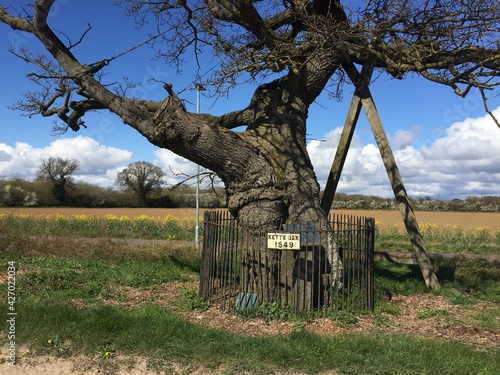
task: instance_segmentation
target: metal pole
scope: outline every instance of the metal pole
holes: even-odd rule
[[[195,235],[195,245],[198,250],[199,248],[199,200],[200,170],[200,166],[198,163],[197,167],[196,188],[196,210],[195,214],[196,218]],[[200,112],[200,93],[201,91],[205,91],[205,88],[201,85],[196,83],[195,88],[196,86],[197,96],[197,114],[201,113]]]

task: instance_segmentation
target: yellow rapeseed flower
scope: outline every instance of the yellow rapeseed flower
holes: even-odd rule
[[[178,221],[177,217],[176,217],[172,215],[168,214],[168,216],[167,214],[163,220],[163,223],[166,224],[173,222],[174,222],[174,223]]]
[[[106,220],[111,221],[119,220],[118,216],[113,214],[105,214],[104,217]]]
[[[122,215],[121,217],[120,215],[119,221],[123,221],[123,222],[127,221],[125,222],[131,221],[131,218],[130,217],[126,215]]]
[[[137,221],[155,221],[155,218],[145,215],[141,215],[137,217],[134,219]]]
[[[183,224],[188,226],[193,225],[196,223],[196,217],[194,216],[190,217],[187,217],[183,219]]]

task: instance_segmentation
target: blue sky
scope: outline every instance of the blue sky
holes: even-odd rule
[[[479,93],[473,92],[465,99],[457,97],[449,88],[432,83],[415,76],[402,81],[393,80],[384,75],[376,77],[371,89],[409,194],[414,197],[427,196],[440,199],[463,198],[472,195],[497,195],[500,190],[500,130],[486,114]],[[50,136],[53,118],[35,116],[30,119],[6,107],[21,99],[30,86],[25,74],[35,71],[33,67],[25,64],[7,51],[9,45],[42,52],[39,41],[27,34],[16,32],[0,23],[0,178],[33,178],[41,159],[52,156],[77,158],[82,163],[74,178],[105,186],[112,186],[117,172],[131,162],[142,160],[152,161],[162,167],[168,175],[168,182],[173,183],[179,179],[170,172],[194,173],[196,166],[164,150],[160,150],[150,144],[137,133],[120,122],[119,118],[107,112],[89,114],[86,118],[88,129],[75,133],[71,131],[61,136]],[[75,43],[90,22],[92,29],[81,44],[72,51],[82,63],[90,63],[115,56],[147,39],[147,33],[135,29],[133,21],[122,16],[122,10],[104,1],[93,1],[56,0],[48,23],[66,40],[65,34]],[[186,102],[188,110],[196,111],[196,94],[193,81],[198,70],[194,62],[189,62],[179,75],[174,69],[152,59],[153,51],[148,46],[143,46],[111,62],[105,69],[107,82],[120,81],[125,76],[138,83],[134,93],[143,99],[162,100],[166,94],[158,80],[173,83],[175,89]],[[341,192],[385,196],[393,195],[368,123],[362,113],[339,187]],[[352,88],[346,85],[342,102],[330,100],[324,94],[311,108],[308,121],[309,149],[318,179],[324,186],[352,94]],[[228,98],[211,98],[210,86],[200,99],[201,111],[217,114],[246,107],[255,86],[242,86],[230,92]],[[200,74],[207,72],[216,64],[210,55],[204,54]],[[492,95],[489,108],[494,109],[500,106],[500,99]]]

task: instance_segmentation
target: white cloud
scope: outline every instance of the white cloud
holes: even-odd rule
[[[393,151],[406,188],[411,197],[428,196],[444,199],[463,198],[472,195],[498,195],[500,191],[500,146],[500,131],[489,115],[454,123],[436,139],[431,141],[427,140],[426,145],[418,145],[420,129],[416,127],[410,131],[397,131],[393,139],[394,145]],[[343,192],[385,196],[394,196],[377,147],[373,144],[362,145],[355,136],[344,167],[338,189]],[[316,173],[322,187],[324,187],[333,159],[341,130],[341,127],[326,134],[326,143],[313,141],[308,146]],[[500,119],[500,107],[494,113]]]
[[[165,149],[158,149],[153,152],[157,160],[153,161],[162,168],[166,174],[166,179],[167,184],[172,185],[176,184],[184,180],[189,176],[195,176],[197,173],[197,165],[194,163],[182,157],[181,157],[170,151]]]
[[[9,178],[14,178],[18,177],[28,179],[32,179],[36,176],[36,172],[42,160],[49,157],[56,157],[76,159],[80,162],[80,167],[74,174],[75,179],[97,184],[101,186],[112,186],[116,177],[116,170],[119,165],[127,164],[132,157],[132,152],[130,151],[107,146],[100,144],[91,138],[83,136],[79,136],[72,138],[59,139],[50,143],[47,147],[41,148],[35,148],[27,143],[17,142],[13,147],[4,143],[0,143],[0,177]]]
[[[415,127],[410,131],[404,130],[400,130],[396,131],[394,139],[395,144],[398,148],[402,149],[411,145],[412,145],[415,140],[419,135],[420,133],[420,129],[419,127]]]
[[[455,122],[433,139],[427,138],[422,142],[426,135],[417,128],[407,131],[399,131],[390,139],[393,144],[395,157],[409,195],[413,197],[428,196],[441,199],[464,198],[470,195],[498,195],[500,191],[500,152],[500,130],[489,116]],[[75,179],[102,186],[113,186],[117,172],[130,163],[133,155],[131,151],[103,145],[89,137],[79,136],[72,138],[54,140],[47,147],[36,148],[27,143],[18,142],[13,145],[0,143],[0,178],[34,178],[41,160],[51,156],[77,159],[80,163],[80,169],[75,172]],[[355,134],[352,141],[339,185],[338,190],[342,192],[391,197],[393,193],[377,147],[374,143],[362,144],[359,137]],[[319,183],[324,188],[341,134],[341,128],[337,128],[325,134],[325,142],[314,140],[308,144],[308,149]],[[162,167],[167,176],[167,182],[172,185],[196,174],[197,165],[165,149],[157,149],[154,153],[154,163]],[[500,119],[500,108],[494,112]],[[174,176],[171,171],[180,174],[185,176]]]

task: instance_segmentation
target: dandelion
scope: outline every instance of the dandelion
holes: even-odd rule
[[[49,345],[52,345],[53,341],[50,339],[48,339],[47,342]]]
[[[104,353],[105,357],[109,357],[111,353],[107,351]]]

